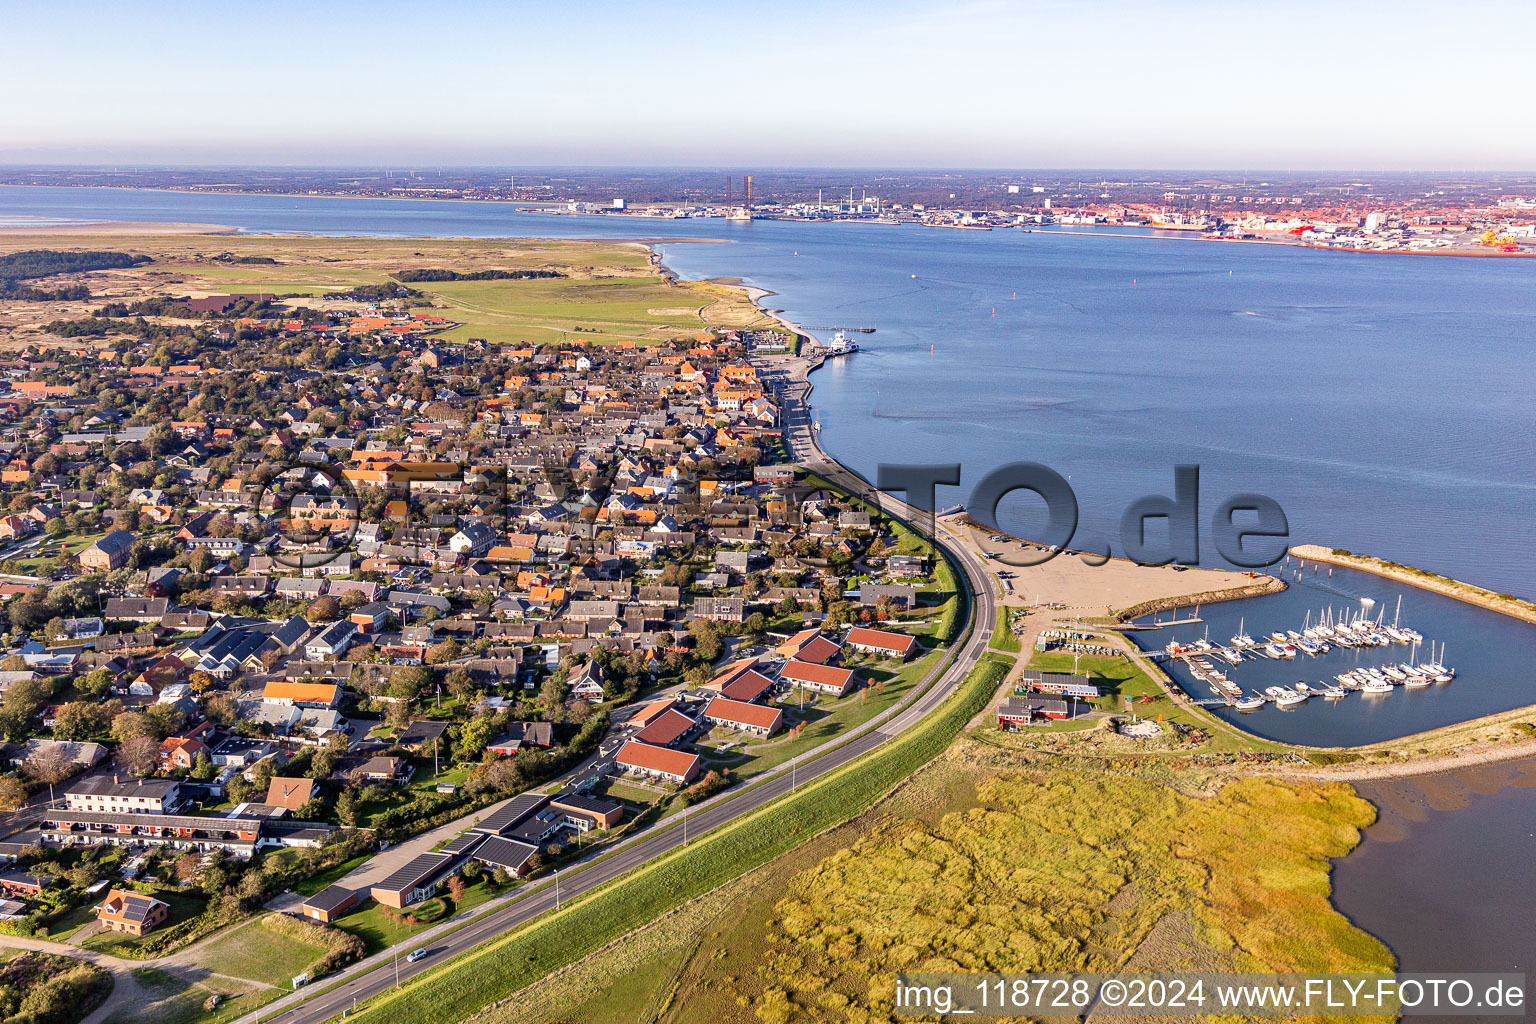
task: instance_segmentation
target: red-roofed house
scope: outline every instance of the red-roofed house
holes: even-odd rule
[[[855,649],[888,657],[907,658],[916,648],[916,639],[909,635],[895,633],[863,627],[852,627],[845,638],[846,645]]]
[[[160,759],[162,767],[170,770],[183,769],[190,770],[195,767],[199,754],[207,753],[209,749],[200,739],[177,736],[172,736],[161,742]]]
[[[846,695],[854,686],[855,682],[853,670],[827,665],[791,660],[785,664],[780,673],[780,679],[789,682],[794,686],[839,697]]]
[[[695,720],[675,710],[668,709],[633,736],[637,741],[657,746],[669,747],[681,741],[699,725]]]
[[[723,697],[717,697],[710,701],[703,712],[702,719],[712,725],[721,726],[763,737],[770,736],[782,724],[782,710],[733,700]]]
[[[699,774],[699,756],[631,740],[620,751],[616,758],[616,763],[621,769],[644,777],[680,785],[687,784]]]
[[[841,645],[835,639],[825,636],[818,628],[810,628],[797,633],[775,650],[784,657],[810,663],[825,664],[837,656],[841,650]]]
[[[750,702],[760,699],[773,685],[773,680],[753,669],[743,673],[720,689],[721,696],[737,701]]]

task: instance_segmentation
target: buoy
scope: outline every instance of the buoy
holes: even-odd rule
[[[1133,286],[1137,284],[1136,279],[1133,278]]]
[[[991,314],[994,319],[995,317],[995,307],[991,307]]]

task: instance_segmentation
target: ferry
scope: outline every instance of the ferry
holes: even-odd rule
[[[859,344],[846,336],[844,331],[836,331],[826,346],[826,355],[831,358],[855,353],[859,350]]]

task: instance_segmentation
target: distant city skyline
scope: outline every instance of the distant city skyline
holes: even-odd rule
[[[455,5],[248,3],[140,6],[68,1],[50,6],[3,3],[8,41],[0,78],[11,101],[0,112],[0,163],[478,166],[651,166],[1083,168],[1405,171],[1536,170],[1536,100],[1517,55],[1536,43],[1536,18],[1528,6],[1504,0],[1473,0],[1450,19],[1426,3],[1305,2],[1264,8],[1191,0],[1155,4],[1034,2],[701,4]]]

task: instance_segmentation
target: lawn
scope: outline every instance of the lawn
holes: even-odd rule
[[[1018,637],[1012,631],[1010,619],[1010,607],[999,604],[994,633],[989,645],[993,649],[1011,653],[1020,653],[1021,647]]]
[[[887,662],[877,662],[874,666],[861,670],[860,677],[880,685],[878,690],[866,685],[841,698],[819,697],[800,712],[793,697],[780,702],[789,723],[802,713],[807,724],[797,738],[789,739],[782,733],[767,741],[747,744],[744,759],[738,750],[722,758],[705,757],[709,765],[730,768],[739,779],[749,779],[827,742],[867,721],[900,700],[923,678],[941,656],[941,651],[934,650],[894,670]],[[739,734],[717,729],[718,738],[739,738]]]
[[[480,336],[494,342],[571,340],[604,343],[631,341],[641,344],[656,344],[674,338],[695,336],[707,323],[701,311],[717,303],[717,297],[653,276],[610,279],[558,279],[438,282],[413,284],[442,306],[441,315],[465,324],[442,335],[449,340]]]
[[[59,557],[58,551],[61,546],[71,555],[76,555],[105,536],[105,531],[84,534],[64,534],[57,538],[49,537],[38,548],[30,550],[25,556],[14,560],[19,572],[26,575],[33,575],[44,563]],[[40,554],[47,550],[47,555]]]
[[[98,899],[87,899],[84,904],[71,909],[59,917],[47,923],[47,937],[55,941],[60,941],[84,926],[97,920],[95,909]]]
[[[291,978],[306,972],[327,953],[324,948],[281,936],[265,928],[258,918],[226,931],[222,936],[198,950],[198,964],[215,973],[289,988]]]
[[[292,887],[294,892],[303,896],[312,896],[369,860],[374,855],[368,851],[299,882]]]
[[[262,292],[313,297],[391,281],[396,274],[415,269],[488,270],[555,270],[567,276],[553,279],[410,282],[406,286],[422,294],[410,300],[462,325],[440,336],[452,342],[474,337],[502,343],[570,340],[654,344],[676,337],[691,337],[711,325],[773,327],[776,323],[747,299],[743,290],[704,282],[669,282],[651,263],[648,253],[639,244],[566,241],[510,241],[503,239],[353,239],[269,238],[256,245],[236,235],[220,239],[220,247],[236,257],[252,253],[275,258],[275,264],[218,263],[207,259],[207,247],[175,238],[142,239],[140,247],[157,253],[152,273],[138,268],[112,273],[127,302],[151,294]]]
[[[160,1024],[226,1024],[281,996],[281,990],[246,985],[234,980],[208,976],[195,979],[190,972],[174,972],[146,966],[131,972],[148,1000],[133,1011],[125,1010],[109,1018],[109,1024],[139,1024],[147,1020]],[[223,997],[218,1009],[210,1011],[204,1008],[208,1000],[215,995]]]
[[[599,784],[593,795],[604,796],[631,805],[637,812],[656,803],[663,794],[615,779],[610,778]]]

